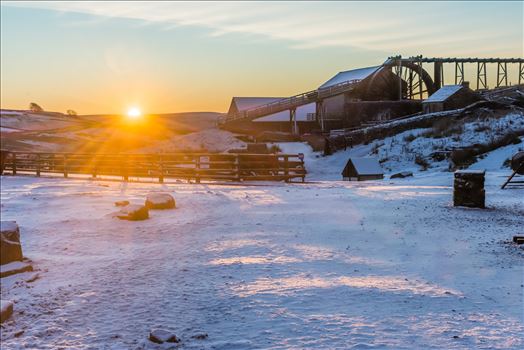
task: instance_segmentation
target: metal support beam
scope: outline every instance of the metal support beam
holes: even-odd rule
[[[519,65],[519,72],[518,83],[519,85],[524,83],[524,63],[521,62]]]
[[[396,68],[397,72],[396,73],[399,79],[399,101],[402,100],[402,61],[400,60],[398,61],[398,65]]]
[[[437,90],[441,88],[444,84],[443,79],[444,81],[443,74],[443,63],[441,62],[435,62],[434,65],[434,81],[435,87]]]
[[[418,63],[419,68],[418,77],[419,97],[420,101],[421,100],[423,99],[423,95],[424,89],[423,91],[422,76],[422,63],[420,60]]]
[[[324,133],[324,107],[323,100],[318,100],[316,103],[316,110],[315,108],[316,116],[316,120],[319,125],[320,125],[322,133],[323,131]]]
[[[477,64],[477,90],[483,89],[487,89],[488,87],[487,83],[486,66],[486,62],[480,62],[480,60]]]
[[[463,83],[464,81],[464,62],[456,62],[455,65],[455,85],[458,85]]]
[[[499,62],[497,65],[497,82],[496,87],[500,87],[504,81],[504,86],[508,86],[507,71],[507,63],[505,62]]]
[[[296,109],[291,109],[289,110],[290,114],[290,122],[292,134],[296,135],[297,133],[298,135],[298,127],[296,117]]]

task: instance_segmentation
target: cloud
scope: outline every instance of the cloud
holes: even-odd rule
[[[300,49],[311,49],[325,47],[350,47],[396,53],[403,50],[415,50],[427,47],[435,51],[445,49],[446,45],[459,43],[473,47],[484,44],[483,35],[493,35],[494,25],[484,21],[482,26],[471,26],[474,16],[469,15],[471,7],[459,4],[443,3],[435,4],[429,3],[361,2],[163,2],[57,2],[2,2],[6,5],[54,10],[63,13],[74,12],[109,18],[122,18],[138,20],[160,25],[169,30],[184,26],[208,27],[210,36],[218,37],[232,34],[253,35],[287,42],[289,47]],[[498,39],[505,34],[498,30]]]

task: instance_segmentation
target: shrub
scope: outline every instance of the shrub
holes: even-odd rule
[[[459,135],[463,133],[464,129],[463,122],[457,120],[452,118],[445,118],[439,120],[434,123],[432,129],[424,133],[423,136],[426,137],[440,138],[447,137],[454,135]]]
[[[404,137],[404,141],[409,142],[415,141],[414,140],[418,137],[413,134],[409,134]]]
[[[276,144],[273,144],[268,148],[270,154],[271,153],[279,153],[281,152],[281,148]]]
[[[418,154],[415,156],[414,163],[422,167],[422,170],[427,170],[430,164],[429,163],[422,155]]]

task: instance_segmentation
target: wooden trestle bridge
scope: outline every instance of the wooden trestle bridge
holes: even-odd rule
[[[404,58],[400,56],[394,56],[388,58],[377,71],[381,68],[389,69],[399,77],[399,83],[407,82],[407,92],[405,96],[409,99],[422,99],[425,94],[430,95],[444,85],[444,63],[453,64],[455,72],[454,84],[462,84],[465,80],[465,64],[476,65],[476,83],[474,87],[478,90],[488,89],[486,65],[491,64],[497,64],[497,71],[496,88],[508,85],[508,65],[514,64],[518,66],[518,84],[524,84],[524,58],[430,58],[419,56]],[[290,121],[296,131],[296,109],[301,106],[312,103],[316,103],[317,111],[322,111],[322,104],[325,99],[350,92],[363,81],[359,80],[343,81],[335,85],[306,92],[249,109],[227,116],[221,123],[226,124],[232,124],[243,121],[248,121],[276,113],[288,110]],[[433,78],[423,67],[428,64],[433,64]],[[399,99],[403,98],[401,88]]]

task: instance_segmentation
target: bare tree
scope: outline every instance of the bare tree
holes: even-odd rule
[[[29,110],[32,112],[42,112],[44,111],[42,107],[37,104],[38,103],[31,102],[29,105]]]
[[[70,109],[66,111],[66,114],[69,116],[77,116],[77,112],[73,110]]]

